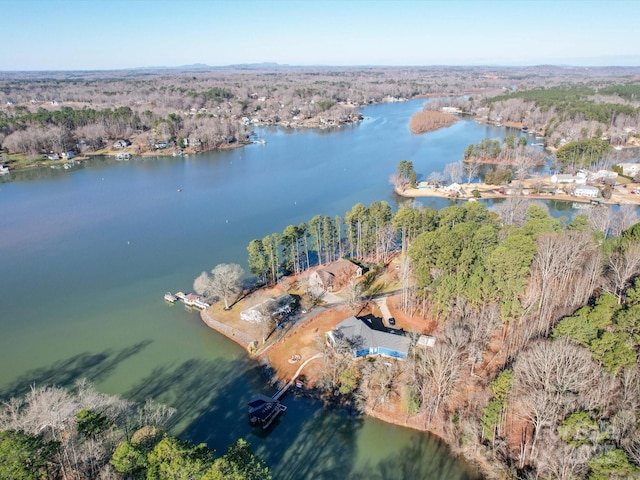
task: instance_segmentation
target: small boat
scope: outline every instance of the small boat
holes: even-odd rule
[[[116,160],[128,160],[131,158],[131,154],[127,152],[121,152],[116,155]]]
[[[5,175],[10,173],[8,166],[4,165],[0,165],[0,175]]]
[[[175,303],[178,299],[177,297],[169,292],[166,292],[164,296],[164,300],[171,303]]]

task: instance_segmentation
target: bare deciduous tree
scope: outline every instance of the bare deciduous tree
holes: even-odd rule
[[[594,290],[599,277],[600,269],[591,267],[600,265],[599,247],[595,244],[589,232],[548,233],[541,235],[537,241],[537,252],[533,262],[531,279],[527,304],[537,304],[537,333],[547,335],[555,320],[554,314],[557,308],[581,305],[588,299]]]
[[[532,203],[530,200],[522,196],[509,196],[502,201],[494,205],[493,209],[501,218],[504,224],[518,227],[523,225],[526,220],[526,213],[528,208]]]
[[[456,349],[443,342],[439,342],[433,348],[422,348],[415,351],[413,359],[413,365],[416,387],[420,393],[421,401],[421,409],[425,416],[425,425],[430,424],[443,404],[449,397],[460,378],[461,368],[461,361],[459,353]]]
[[[198,294],[203,296],[208,299],[213,295],[212,286],[212,280],[208,273],[203,271],[193,282],[193,288],[194,292]]]
[[[244,272],[241,266],[237,264],[218,264],[211,272],[211,282],[210,289],[212,293],[223,299],[225,305],[225,309],[229,309],[229,303],[233,296],[237,295],[240,291],[241,281]]]
[[[633,242],[621,250],[616,250],[609,255],[607,267],[607,271],[609,283],[607,285],[608,291],[617,297],[620,304],[624,291],[631,279],[640,272],[640,243]]]
[[[345,292],[347,296],[346,300],[349,307],[354,311],[359,309],[363,302],[363,294],[364,292],[362,284],[363,283],[350,279],[345,289]]]
[[[446,165],[444,171],[445,177],[450,179],[450,181],[454,183],[461,183],[464,175],[464,167],[462,162],[454,162]]]
[[[513,367],[514,379],[510,401],[512,408],[516,415],[525,420],[534,428],[529,449],[529,457],[535,462],[537,458],[536,447],[544,429],[554,429],[563,416],[583,406],[589,392],[598,382],[601,376],[601,368],[593,359],[589,351],[565,338],[554,341],[542,340],[534,343],[518,357]],[[523,466],[527,461],[526,435],[523,435],[523,453],[521,460]]]
[[[613,213],[612,230],[612,234],[619,235],[625,230],[637,223],[640,219],[637,212],[637,206],[633,205],[621,205],[617,212]]]

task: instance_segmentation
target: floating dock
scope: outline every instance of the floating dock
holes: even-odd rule
[[[177,297],[169,292],[166,292],[164,296],[164,300],[171,303],[175,303],[178,299]]]

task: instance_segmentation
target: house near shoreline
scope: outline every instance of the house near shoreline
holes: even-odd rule
[[[618,177],[618,173],[613,171],[607,170],[599,170],[595,173],[591,172],[587,172],[587,180],[592,181],[613,182],[614,184]]]
[[[364,272],[362,267],[347,259],[341,259],[318,269],[312,273],[309,278],[310,285],[314,287],[318,287],[326,291],[338,291],[352,279],[360,277]]]
[[[296,300],[290,294],[284,294],[277,297],[268,299],[254,306],[240,312],[240,319],[246,321],[253,323],[259,323],[270,318],[286,315],[292,312],[296,304]]]
[[[624,175],[630,177],[635,177],[639,172],[640,174],[640,163],[621,163],[617,165],[622,169],[623,176]]]
[[[341,339],[345,339],[351,348],[351,353],[354,358],[361,358],[379,355],[401,359],[407,359],[411,344],[411,339],[401,331],[392,329],[385,331],[375,329],[365,320],[353,316],[344,320],[337,324],[336,329],[327,333],[327,338],[330,344],[335,347],[336,343]]]
[[[600,189],[598,187],[587,185],[580,185],[575,187],[573,194],[576,196],[587,197],[593,198],[598,197],[600,193]]]
[[[127,139],[120,139],[115,142],[114,141],[113,148],[116,149],[124,149],[131,145],[131,142]]]
[[[576,175],[566,174],[555,174],[551,176],[551,182],[557,184],[571,184],[582,185],[586,184],[587,179],[586,174],[580,172]]]
[[[462,187],[459,183],[455,183],[455,182],[442,188],[443,191],[448,192],[452,192],[456,193],[461,191]]]

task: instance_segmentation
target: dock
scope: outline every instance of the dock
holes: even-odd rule
[[[322,357],[323,355],[322,353],[318,353],[304,361],[300,366],[289,382],[286,383],[272,398],[277,401],[283,396],[290,387],[294,384],[296,380],[300,375],[304,367],[311,361]]]
[[[164,296],[164,300],[170,303],[175,303],[178,299],[177,297],[169,292],[166,292]]]
[[[205,301],[203,297],[192,293],[186,294],[182,292],[178,292],[172,296],[181,301],[186,306],[190,307],[194,307],[202,310],[210,307],[210,304]],[[167,295],[172,295],[168,292],[165,296],[165,300],[167,300]]]
[[[256,393],[248,403],[248,412],[250,424],[255,426],[260,425],[263,429],[267,429],[280,413],[286,412],[287,407],[273,398]]]
[[[308,359],[300,366],[291,380],[287,383],[271,397],[260,394],[254,395],[248,404],[248,412],[250,424],[255,426],[260,425],[263,429],[267,429],[280,413],[286,412],[287,407],[278,401],[295,382],[304,367],[312,360],[323,357],[323,353],[318,353]]]

